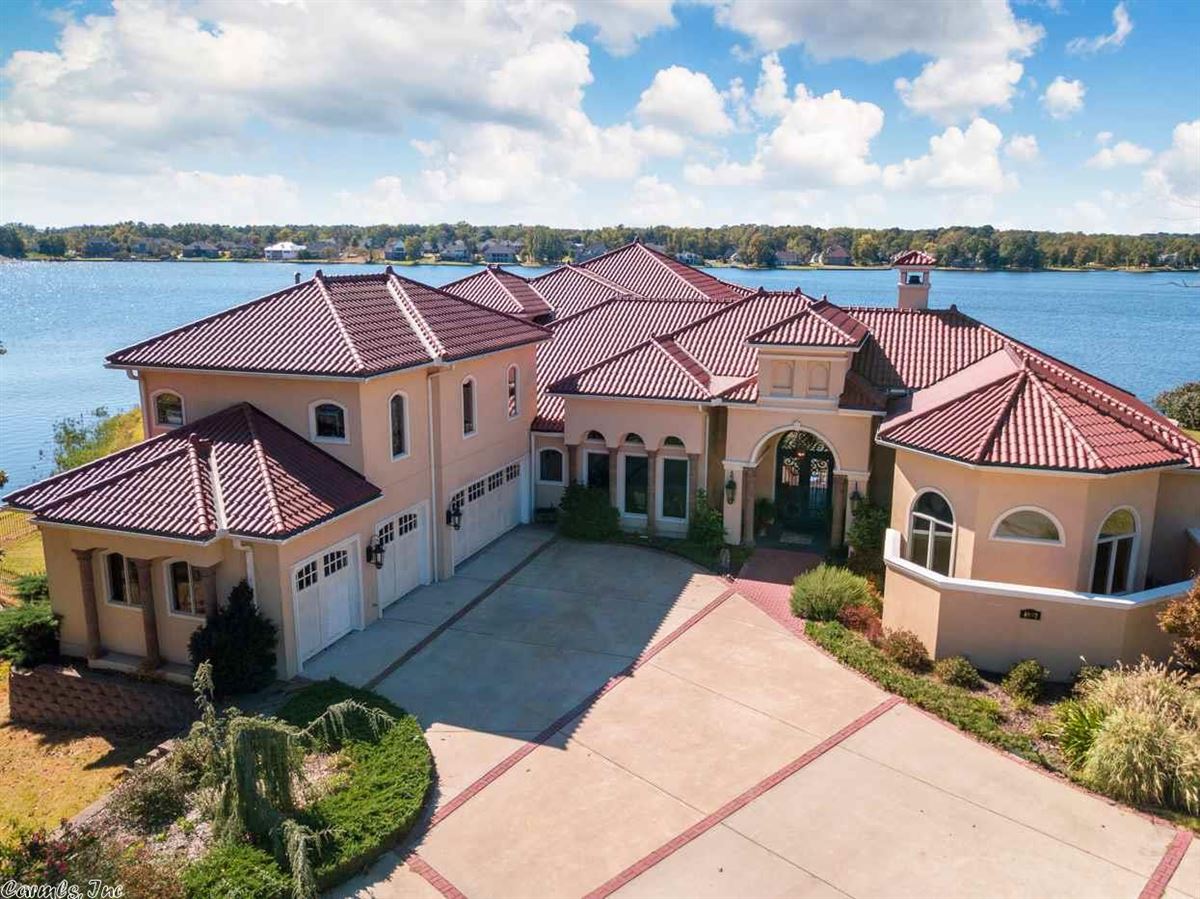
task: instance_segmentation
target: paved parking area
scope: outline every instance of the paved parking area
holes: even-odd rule
[[[338,894],[386,897],[805,897],[809,896],[1200,897],[1200,841],[1185,842],[1174,829],[1109,804],[994,751],[905,705],[823,655],[727,582],[672,557],[645,550],[554,541],[530,529],[514,533],[465,568],[464,577],[419,592],[388,610],[383,626],[403,665],[378,654],[373,675],[353,648],[341,650],[348,674],[411,710],[425,723],[438,768],[437,811],[420,833]],[[1162,891],[1143,892],[1166,871],[1183,858]],[[390,641],[367,630],[356,636],[372,646]],[[446,627],[446,618],[476,604]],[[505,573],[536,550],[519,571]]]

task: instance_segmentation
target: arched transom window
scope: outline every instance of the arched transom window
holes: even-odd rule
[[[1134,552],[1137,533],[1137,521],[1131,509],[1117,509],[1109,515],[1101,528],[1097,541],[1092,581],[1092,592],[1103,594],[1123,593],[1129,591],[1134,567]]]
[[[1063,541],[1061,530],[1057,522],[1046,513],[1040,510],[1031,508],[1013,509],[1006,513],[997,521],[992,533],[993,539],[1054,544],[1061,545]]]
[[[952,509],[944,497],[933,491],[924,491],[916,500],[910,517],[909,557],[912,562],[947,576],[951,573],[953,553],[954,518]]]
[[[331,402],[325,402],[314,405],[313,410],[313,433],[316,439],[337,442],[346,442],[347,438],[345,410],[339,405]]]

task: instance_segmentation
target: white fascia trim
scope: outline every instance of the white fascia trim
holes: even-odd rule
[[[1058,588],[1038,587],[1001,582],[948,577],[915,564],[900,555],[900,532],[889,528],[885,537],[884,560],[888,568],[940,590],[966,592],[1029,601],[1040,601],[1121,611],[1159,603],[1185,594],[1192,584],[1189,580],[1134,593],[1117,596],[1077,592]]]
[[[630,402],[656,404],[661,404],[695,406],[715,402],[712,400],[651,398],[567,393],[559,393],[552,391],[546,391],[552,395],[561,396],[564,400],[579,399],[590,401]],[[561,433],[559,432],[544,432],[548,433]]]
[[[965,462],[934,453],[891,442],[877,435],[875,439],[875,444],[896,450],[901,450],[935,460],[960,466],[975,471],[1004,473],[1011,472],[1029,475],[1092,479],[1117,477],[1142,474],[1167,470],[1189,470],[1187,463],[1180,462],[1168,465],[1152,466],[1115,472],[1080,472],[1057,469],[1046,469],[1005,465],[983,465]]]
[[[797,357],[818,356],[835,358],[840,356],[857,354],[862,348],[862,344],[852,347],[834,347],[797,344],[759,344],[744,340],[744,344],[755,348],[760,355]]]
[[[194,540],[182,537],[173,537],[122,529],[106,528],[51,521],[42,519],[35,513],[31,519],[37,525],[99,534],[155,540],[198,547],[204,547],[214,544],[227,535],[220,531],[207,540]]]

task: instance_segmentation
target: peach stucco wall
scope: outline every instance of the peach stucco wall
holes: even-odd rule
[[[833,452],[839,470],[865,472],[869,469],[872,417],[855,413],[835,412],[822,412],[797,407],[783,409],[730,405],[728,409],[728,424],[724,457],[729,460],[757,461],[764,449],[768,448],[770,437],[788,430],[807,430],[819,436]]]
[[[948,500],[955,515],[955,577],[1089,591],[1096,537],[1105,518],[1117,507],[1133,507],[1140,521],[1134,588],[1141,588],[1153,539],[1160,472],[1143,472],[1099,478],[979,469],[898,449],[895,463],[891,515],[892,528],[907,536],[909,515],[918,493],[934,488]],[[1025,505],[1049,512],[1061,525],[1063,545],[996,540],[990,536],[997,521],[1006,511]]]
[[[1200,529],[1200,471],[1195,470],[1165,471],[1160,478],[1154,527],[1155,539],[1151,549],[1148,573],[1158,581],[1168,583],[1197,574],[1200,561],[1196,556],[1196,549],[1187,536],[1187,529]]]
[[[699,405],[591,399],[583,397],[571,397],[566,400],[564,440],[570,444],[582,443],[586,434],[593,429],[604,435],[606,446],[619,447],[628,433],[635,433],[642,437],[647,448],[660,448],[667,436],[674,436],[683,441],[687,453],[704,453],[706,424],[705,411]]]

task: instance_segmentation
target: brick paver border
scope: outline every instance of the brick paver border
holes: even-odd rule
[[[1168,885],[1184,857],[1193,838],[1191,832],[1182,830],[1177,831],[1175,837],[1169,845],[1151,877],[1139,895],[1139,899],[1161,899]]]
[[[610,678],[606,682],[545,728],[538,735],[505,758],[441,807],[431,818],[427,829],[433,828],[480,792],[545,743],[572,720],[585,711],[601,697],[630,677],[641,667],[687,632],[736,592],[736,588],[730,587],[669,634],[648,648],[635,660]]]
[[[583,899],[604,899],[655,866],[686,845],[769,791],[902,702],[901,698],[893,696],[879,704],[838,731],[696,823],[586,895]]]
[[[412,851],[403,862],[415,873],[424,879],[446,899],[466,899],[466,896],[420,856]]]

